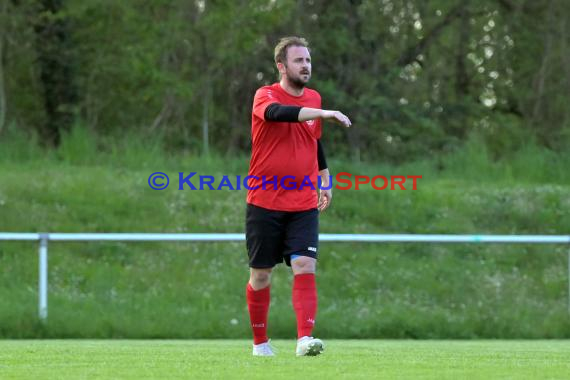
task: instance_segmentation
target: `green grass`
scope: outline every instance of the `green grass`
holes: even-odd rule
[[[339,338],[570,338],[570,317],[567,311],[567,247],[558,245],[372,244],[322,243],[318,267],[319,299],[318,335]],[[246,338],[250,335],[243,292],[248,275],[245,245],[233,243],[50,243],[49,318],[47,325],[37,322],[37,243],[0,243],[0,338]],[[245,191],[178,191],[175,185],[177,172],[235,176],[247,173],[248,157],[215,155],[207,159],[187,154],[165,152],[158,140],[148,143],[132,135],[133,141],[111,140],[106,142],[78,129],[66,137],[60,150],[42,150],[23,137],[0,143],[0,232],[244,232]],[[334,174],[343,171],[364,175],[422,174],[417,191],[335,190],[332,206],[320,218],[320,229],[326,233],[557,234],[570,233],[570,175],[568,157],[527,146],[508,161],[493,161],[483,146],[470,142],[463,151],[395,167],[380,163],[358,164],[329,160]],[[270,321],[274,338],[287,338],[295,327],[291,304],[291,273],[281,266],[274,275]],[[148,188],[147,177],[158,170],[171,175],[171,186],[162,192]]]
[[[567,379],[570,372],[570,342],[566,341],[382,341],[374,340],[329,340],[324,355],[316,357],[294,357],[294,341],[275,340],[274,345],[280,352],[274,358],[252,357],[250,342],[243,340],[143,341],[67,340],[49,340],[45,341],[0,341],[0,372],[3,379],[81,379],[102,378],[125,379],[203,379],[207,378],[226,379],[292,379],[296,378],[317,379],[463,379]]]
[[[570,326],[567,310],[567,247],[547,245],[322,244],[318,272],[320,302],[318,332],[341,338],[570,338]],[[248,275],[244,243],[50,243],[50,317],[47,326],[37,323],[37,243],[0,243],[0,336],[16,338],[246,338],[249,334],[243,291]],[[0,164],[0,230],[19,232],[243,232],[245,191],[179,191],[174,188],[158,192],[149,189],[145,178],[153,171],[173,172],[167,168],[129,170],[114,166],[76,165],[47,160],[42,162]],[[475,183],[435,178],[419,184],[417,191],[336,191],[332,206],[321,218],[321,231],[331,233],[468,233],[567,234],[570,228],[568,185],[539,184]],[[281,266],[275,271],[271,320],[276,338],[288,337],[294,320],[290,302],[291,273]],[[192,166],[181,161],[179,170],[190,171]],[[222,167],[206,169],[223,174]]]

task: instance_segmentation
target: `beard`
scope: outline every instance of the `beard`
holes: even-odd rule
[[[287,72],[287,79],[292,86],[299,89],[303,89],[309,81],[311,77],[311,73],[305,74],[303,74],[295,75],[291,73]],[[303,75],[307,75],[307,79],[305,81],[302,77]]]
[[[309,77],[306,82],[300,77],[288,77],[290,84],[295,87],[299,89],[303,89],[306,85],[310,76]]]

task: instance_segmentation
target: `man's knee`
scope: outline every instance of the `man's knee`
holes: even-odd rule
[[[252,287],[256,290],[264,288],[270,285],[272,268],[262,269],[251,268],[250,279],[250,283]]]
[[[309,257],[303,256],[299,256],[291,261],[291,266],[294,274],[300,274],[315,273],[316,269],[316,259]]]

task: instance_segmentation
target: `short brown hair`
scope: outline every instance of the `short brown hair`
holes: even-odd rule
[[[274,55],[275,63],[285,63],[287,58],[287,49],[291,46],[302,46],[308,48],[309,44],[303,37],[289,36],[291,37],[285,37],[281,38],[279,42],[276,46],[274,51]]]

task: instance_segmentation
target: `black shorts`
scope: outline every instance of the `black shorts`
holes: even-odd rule
[[[249,267],[254,268],[271,268],[284,261],[289,267],[292,254],[317,258],[318,240],[318,209],[297,212],[277,211],[267,209],[247,203],[246,218],[246,241],[249,259]]]

